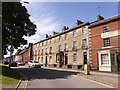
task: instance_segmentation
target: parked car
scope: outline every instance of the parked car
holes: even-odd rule
[[[10,64],[11,67],[17,67],[17,62],[16,61],[12,61]]]
[[[21,61],[16,61],[18,66],[21,65],[25,65],[25,62]]]
[[[28,62],[28,67],[35,67],[33,68],[37,67],[41,68],[41,65],[38,61],[32,60]]]
[[[4,59],[3,64],[4,64],[8,65],[9,63],[9,61],[5,60]]]

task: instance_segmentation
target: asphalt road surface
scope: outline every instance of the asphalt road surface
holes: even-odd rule
[[[39,68],[28,68],[28,66],[19,66],[18,68],[14,68],[19,70],[17,71],[19,71],[28,78],[25,79],[28,79],[26,83],[26,87],[24,88],[109,88],[109,87],[103,84],[98,83],[93,81],[88,80],[76,75],[76,72],[64,71],[55,70],[42,68],[43,67]]]

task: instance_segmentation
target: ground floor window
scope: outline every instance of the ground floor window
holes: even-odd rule
[[[77,56],[75,52],[73,55],[73,61],[76,62],[77,58]]]
[[[41,57],[41,63],[43,63],[43,57]]]
[[[51,64],[52,60],[52,56],[49,57],[49,61]]]
[[[38,63],[40,61],[40,57],[38,57]]]
[[[108,65],[109,63],[109,59],[108,54],[101,54],[101,65]]]

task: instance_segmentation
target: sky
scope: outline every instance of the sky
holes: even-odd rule
[[[23,5],[27,8],[28,12],[31,16],[30,17],[31,21],[35,23],[37,27],[36,31],[37,30],[36,34],[30,37],[26,37],[24,36],[25,39],[28,40],[28,43],[35,43],[43,39],[45,39],[45,35],[48,34],[53,35],[53,31],[61,32],[62,30],[62,26],[64,25],[69,27],[70,28],[76,27],[75,26],[75,22],[76,20],[80,20],[84,22],[92,22],[96,20],[97,19],[97,15],[99,15],[99,14],[106,18],[112,17],[113,16],[118,15],[118,2],[32,2],[32,0],[28,0],[29,2],[29,4],[23,3]],[[8,54],[4,56],[6,57],[9,56],[9,52]],[[13,54],[15,54],[17,50],[15,50]],[[100,7],[99,9],[97,8]]]
[[[52,36],[53,31],[56,31],[61,32],[61,30],[63,25],[70,27],[69,28],[75,27],[75,22],[77,19],[82,21],[85,22],[92,22],[96,20],[97,16],[99,14],[106,18],[108,18],[112,16],[114,16],[118,14],[118,2],[29,2],[29,4],[23,4],[27,9],[29,14],[31,15],[30,17],[31,21],[35,23],[37,26],[37,30],[36,34],[30,37],[23,37],[28,40],[28,43],[32,42],[33,43],[37,42],[45,38],[45,34],[51,34]]]

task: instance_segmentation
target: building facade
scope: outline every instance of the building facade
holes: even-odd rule
[[[103,71],[107,71],[111,72],[113,71],[117,71],[119,67],[118,66],[120,63],[117,57],[118,48],[120,48],[120,42],[119,44],[120,36],[120,29],[119,25],[120,21],[120,15],[105,19],[102,16],[98,15],[96,21],[90,23],[86,22],[82,22],[79,20],[76,21],[76,26],[73,28],[69,28],[63,25],[62,32],[53,32],[53,36],[49,35],[46,34],[46,38],[45,39],[38,42],[33,45],[33,59],[39,61],[42,65],[52,67],[72,68],[75,69],[83,69],[83,66],[86,64],[90,65],[91,69],[96,70]]]
[[[89,36],[90,50],[90,60],[92,64],[92,69],[98,69],[100,71],[117,71],[118,67],[119,62],[120,63],[117,58],[116,52],[118,51],[118,48],[120,48],[120,42],[119,44],[120,36],[120,29],[119,25],[120,21],[120,15],[118,16],[114,16],[110,18],[104,19],[103,17],[99,16],[98,17],[97,21],[92,23],[91,24],[89,27],[90,35],[89,33],[90,38]]]
[[[33,43],[29,43],[29,46],[23,49],[24,50],[18,49],[18,50],[16,54],[14,55],[12,55],[12,60],[15,61],[23,61],[27,63],[28,61],[33,60],[32,50],[33,46]]]
[[[87,22],[82,22],[79,20],[76,21],[76,26],[73,28],[69,28],[63,25],[62,32],[58,33],[59,32],[55,32],[54,31],[53,36],[46,35],[46,39],[42,40],[38,42],[33,45],[33,50],[34,56],[33,54],[33,59],[38,61],[45,66],[56,67],[71,68],[78,69],[82,68],[83,65],[89,63],[89,31],[88,27],[89,23]]]

